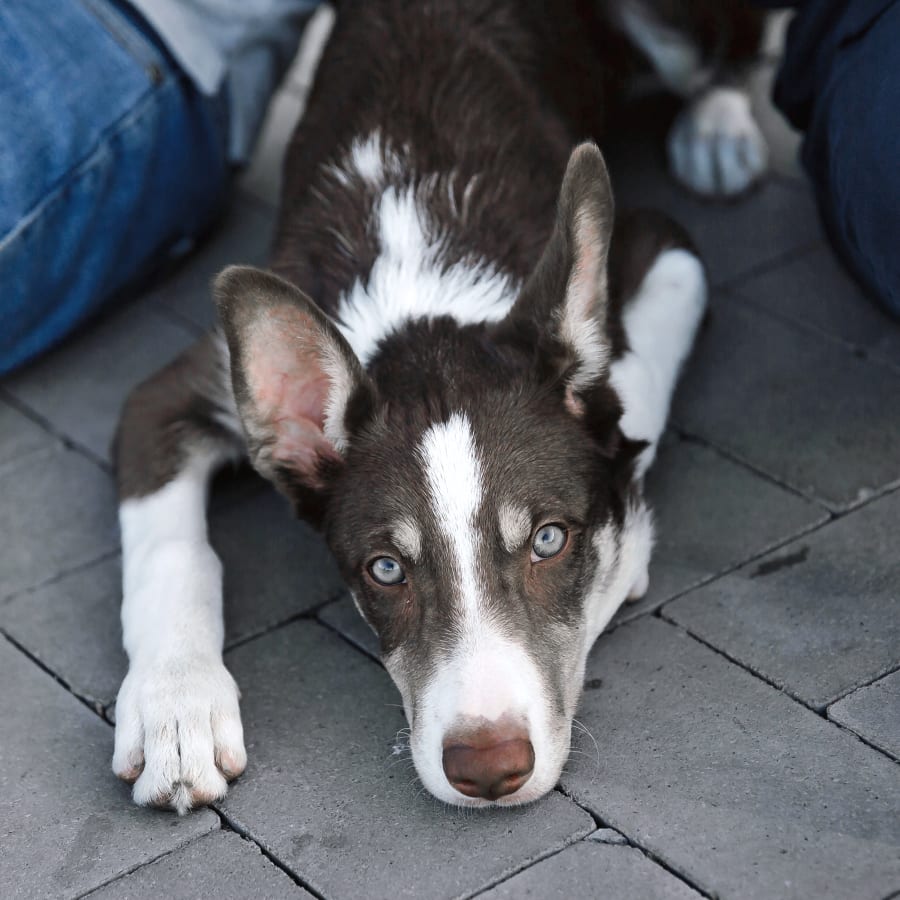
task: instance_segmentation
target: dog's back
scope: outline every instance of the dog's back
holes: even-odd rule
[[[373,206],[385,189],[414,195],[440,236],[442,265],[466,259],[486,260],[516,280],[525,279],[546,242],[553,222],[557,191],[570,147],[579,140],[597,135],[608,68],[593,48],[602,26],[589,5],[567,1],[554,5],[550,16],[544,3],[473,0],[454,3],[387,1],[343,4],[307,110],[288,150],[279,230],[272,267],[311,295],[329,314],[337,313],[340,295],[366,274],[379,252],[378,237],[371,229]],[[334,254],[334,240],[345,253]]]

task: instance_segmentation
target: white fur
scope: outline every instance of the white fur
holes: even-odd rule
[[[475,525],[475,517],[482,501],[482,479],[481,468],[468,420],[462,413],[455,413],[446,422],[434,425],[425,433],[419,452],[423,464],[435,519],[446,539],[453,555],[456,598],[467,629],[478,630],[481,613],[480,589],[476,575],[480,540]]]
[[[670,132],[667,143],[670,166],[674,175],[691,190],[704,195],[736,195],[747,189],[765,173],[768,163],[768,149],[766,141],[753,116],[748,96],[739,89],[718,87],[711,90],[694,101],[679,115]]]
[[[516,805],[537,799],[554,786],[568,751],[566,729],[551,729],[548,713],[550,702],[543,680],[525,648],[505,635],[490,621],[484,620],[476,631],[469,631],[449,656],[438,665],[436,673],[420,699],[418,716],[412,734],[411,746],[417,771],[425,787],[439,799],[458,806],[493,806],[492,801],[465,796],[450,785],[443,770],[442,758],[444,736],[467,724],[513,720],[520,722],[530,737],[535,755],[534,772],[519,791],[495,801],[501,805]]]
[[[219,460],[210,454],[195,456],[177,478],[149,497],[125,500],[120,507],[123,556],[123,635],[130,666],[117,698],[113,770],[122,777],[132,779],[143,766],[132,793],[137,804],[168,803],[183,814],[193,805],[221,798],[227,790],[223,772],[237,776],[246,764],[236,685],[221,661],[224,632],[221,607],[222,566],[208,543],[205,516],[206,487],[210,473]]]
[[[598,316],[597,298],[605,293],[607,249],[601,223],[586,214],[576,216],[574,232],[576,247],[577,262],[573,267],[567,284],[565,302],[562,308],[561,335],[564,341],[575,350],[578,366],[569,386],[576,391],[592,384],[604,370],[608,360],[608,347],[603,334],[603,322]]]
[[[520,549],[530,534],[531,528],[531,517],[527,509],[503,502],[498,509],[498,522],[503,543],[506,550],[511,553]]]
[[[625,0],[613,6],[618,10],[620,26],[638,48],[643,52],[666,87],[678,94],[688,97],[707,84],[711,76],[711,70],[703,67],[699,49],[690,36],[662,22],[652,10],[641,0]]]
[[[398,153],[387,148],[376,133],[354,144],[338,178],[348,184],[350,174],[355,173],[374,186],[382,188],[373,216],[380,251],[366,281],[357,280],[342,298],[336,316],[340,329],[364,365],[368,362],[382,339],[410,319],[449,315],[462,323],[497,321],[505,316],[515,300],[517,287],[513,279],[486,262],[472,259],[445,266],[440,259],[442,238],[429,219],[413,188],[384,187],[388,176],[399,164]]]
[[[648,583],[648,570],[654,535],[652,514],[642,501],[627,508],[618,549],[612,524],[597,531],[593,541],[599,560],[594,579],[586,598],[586,616],[585,643],[582,649],[584,658],[620,606],[639,591],[646,591]]]
[[[392,525],[391,535],[395,544],[400,551],[414,562],[418,561],[422,552],[422,537],[420,529],[412,519],[401,519]]]
[[[624,407],[621,428],[628,438],[649,442],[638,461],[636,477],[641,478],[654,459],[658,442],[666,425],[672,396],[681,367],[689,354],[707,303],[707,287],[703,267],[698,258],[686,250],[672,249],[661,254],[645,276],[635,297],[630,300],[624,311],[624,323],[630,351],[610,366],[610,379]]]
[[[501,634],[484,605],[482,587],[477,576],[481,538],[476,528],[476,516],[482,502],[482,472],[469,422],[462,413],[426,431],[419,453],[423,462],[434,514],[453,555],[455,601],[460,615],[459,642],[440,663],[420,699],[412,741],[413,758],[423,783],[435,796],[453,804],[484,805],[489,801],[467,798],[450,785],[442,769],[443,737],[470,723],[512,718],[525,724],[535,751],[535,772],[523,788],[499,802],[524,803],[551,788],[567,751],[554,743],[548,719],[549,702],[540,674],[524,648]],[[399,685],[400,666],[388,666]]]

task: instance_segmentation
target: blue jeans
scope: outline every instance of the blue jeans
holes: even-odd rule
[[[891,315],[900,316],[900,95],[900,0],[803,0],[791,27],[775,94],[776,103],[804,134],[802,160],[815,188],[821,215],[835,248],[868,291]]]
[[[56,0],[50,5],[27,0],[4,0],[0,6],[0,374],[17,367],[53,345],[112,296],[204,231],[212,221],[228,188],[229,170],[226,158],[226,110],[223,102],[199,94],[153,35],[125,5],[111,0]]]

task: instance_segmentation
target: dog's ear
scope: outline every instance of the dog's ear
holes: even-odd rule
[[[508,316],[498,327],[496,337],[533,346],[554,371],[565,376],[567,389],[572,397],[594,385],[607,374],[610,353],[607,332],[607,264],[613,224],[614,210],[610,180],[601,152],[594,143],[583,143],[574,149],[568,162],[559,196],[555,226],[546,248]]]
[[[306,295],[282,278],[251,267],[230,266],[215,279],[214,294],[229,348],[234,396],[247,438],[251,462],[260,473],[272,480],[301,506],[327,487],[328,474],[340,463],[347,446],[350,427],[371,406],[375,392],[359,361],[336,327]],[[308,516],[313,510],[301,509]]]

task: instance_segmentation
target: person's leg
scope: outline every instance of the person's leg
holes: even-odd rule
[[[200,96],[146,28],[124,6],[109,0],[58,0],[51,13],[29,0],[5,0],[0,9],[0,217],[0,374],[15,368],[54,344],[125,285],[153,267],[173,249],[207,228],[224,195],[228,180],[224,104]]]
[[[900,317],[900,169],[897,152],[900,147],[900,67],[896,50],[900,44],[900,4],[894,4],[836,50],[832,65],[820,77],[803,146],[803,160],[815,186],[822,217],[834,245],[859,280],[890,313]]]

